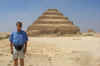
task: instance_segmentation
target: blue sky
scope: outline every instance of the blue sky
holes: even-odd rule
[[[45,11],[49,8],[56,8],[66,16],[70,19],[69,20],[73,21],[74,23],[75,24],[80,27],[82,33],[83,32],[87,32],[88,29],[93,29],[97,32],[100,32],[100,5],[100,0],[0,0],[0,32],[11,32],[16,30],[16,25],[14,24],[18,21],[23,21],[24,23],[23,29],[25,29],[26,30],[28,26],[34,22],[37,18],[38,17]]]

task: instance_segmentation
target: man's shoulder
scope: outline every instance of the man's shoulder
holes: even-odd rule
[[[26,31],[24,30],[21,31],[24,33],[26,33]]]
[[[22,33],[26,34],[26,31],[25,30],[21,30]],[[16,32],[12,32],[11,35],[14,34],[18,33]]]
[[[11,35],[17,33],[15,32],[11,32]]]

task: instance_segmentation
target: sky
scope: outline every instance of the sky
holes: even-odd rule
[[[100,0],[0,0],[0,32],[11,32],[16,31],[16,22],[18,21],[22,21],[24,24],[23,29],[26,30],[28,26],[32,24],[38,17],[42,15],[42,13],[46,11],[47,9],[54,8],[58,9],[59,11],[69,18],[70,21],[73,21],[74,24],[80,27],[81,32],[86,32],[89,30],[87,29],[92,29],[97,32],[100,32],[100,5]]]

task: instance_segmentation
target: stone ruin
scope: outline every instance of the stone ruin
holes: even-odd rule
[[[38,17],[38,19],[34,22],[33,23],[33,24],[28,27],[27,31],[29,36],[33,36],[46,35],[55,34],[56,35],[61,34],[59,35],[70,34],[76,34],[80,32],[80,28],[74,25],[72,21],[69,21],[68,17],[63,17],[65,16],[56,9],[48,9],[47,11],[42,14],[42,16]]]
[[[88,33],[94,33],[96,32],[92,29],[88,29]]]

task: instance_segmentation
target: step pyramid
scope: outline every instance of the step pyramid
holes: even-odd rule
[[[33,24],[29,26],[27,30],[27,31],[30,36],[34,36],[38,35],[42,34],[40,35],[45,34],[62,34],[60,35],[67,34],[75,34],[79,32],[80,32],[80,28],[74,25],[72,21],[69,21],[68,17],[66,17],[60,12],[56,9],[49,9],[43,13],[41,17],[40,15],[36,21],[32,23]]]

